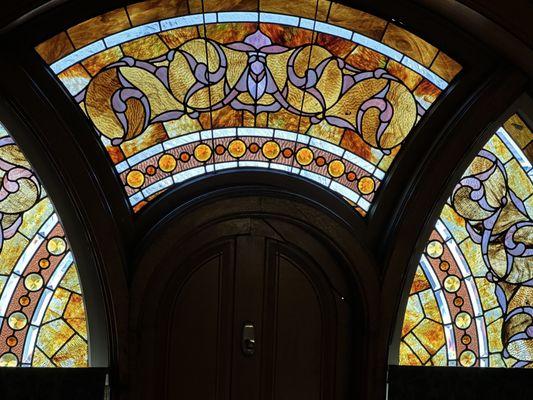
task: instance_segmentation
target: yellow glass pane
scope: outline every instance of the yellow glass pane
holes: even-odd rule
[[[86,355],[88,351],[87,344],[80,336],[74,335],[64,346],[64,347],[55,354],[52,358],[54,364],[59,367],[66,367],[70,368],[77,367],[87,367],[87,359]]]
[[[45,354],[49,357],[52,357],[72,336],[75,332],[61,319],[59,319],[43,325],[40,330],[37,341],[37,346],[42,349]]]

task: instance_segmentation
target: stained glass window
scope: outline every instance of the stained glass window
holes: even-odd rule
[[[82,292],[75,262],[62,226],[50,200],[31,166],[5,128],[0,123],[0,173],[2,177],[2,185],[0,189],[0,367],[85,367],[88,363],[87,324]]]
[[[498,367],[533,367],[533,167],[533,133],[518,115],[513,115],[490,139],[472,162],[454,189],[443,209],[420,260],[412,285],[404,318],[400,348],[400,365],[420,365]]]
[[[152,199],[170,187],[196,176],[239,167],[273,169],[315,181],[342,196],[363,215],[368,211],[380,184],[406,137],[461,69],[460,65],[434,46],[396,25],[361,11],[325,0],[286,1],[262,0],[239,2],[219,0],[167,0],[142,2],[112,11],[74,26],[39,45],[36,49],[92,123],[119,175],[133,210],[138,211]]]

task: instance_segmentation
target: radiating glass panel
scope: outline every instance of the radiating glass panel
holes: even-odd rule
[[[74,259],[63,229],[51,202],[30,164],[5,128],[0,123],[0,173],[2,177],[2,185],[0,189],[0,367],[86,367],[88,363],[87,322],[80,283]]]
[[[400,351],[400,365],[428,365],[476,367],[533,367],[533,219],[533,185],[530,147],[533,140],[533,133],[516,113],[494,134],[472,162],[456,186],[443,209],[426,247],[413,281],[404,318]],[[446,337],[445,346],[442,331]]]

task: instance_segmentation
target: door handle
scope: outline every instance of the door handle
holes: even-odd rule
[[[253,356],[255,352],[256,345],[255,334],[255,326],[251,323],[244,323],[242,331],[242,335],[241,346],[243,354],[247,356]]]

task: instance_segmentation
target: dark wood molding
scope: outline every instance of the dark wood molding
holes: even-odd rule
[[[77,258],[85,293],[90,299],[88,305],[91,327],[100,337],[99,363],[109,354],[111,381],[119,397],[128,381],[129,327],[131,289],[135,293],[138,277],[139,253],[166,231],[167,224],[179,217],[184,220],[175,226],[193,222],[198,210],[211,203],[212,212],[230,211],[232,204],[223,199],[240,198],[255,206],[268,207],[270,199],[258,205],[257,196],[319,209],[344,229],[340,239],[345,248],[361,252],[362,264],[368,267],[358,279],[365,284],[368,325],[367,334],[372,337],[367,364],[370,383],[367,398],[383,398],[390,342],[398,339],[398,312],[404,310],[408,287],[418,261],[418,255],[449,192],[462,172],[519,96],[531,89],[532,81],[525,68],[480,38],[489,27],[480,27],[475,36],[427,2],[374,0],[342,1],[347,4],[396,22],[437,46],[460,62],[464,68],[447,92],[410,135],[388,174],[369,216],[364,220],[334,194],[319,186],[282,173],[245,170],[202,177],[173,188],[161,196],[138,215],[133,215],[112,165],[88,121],[35,52],[33,46],[74,24],[133,1],[110,0],[105,2],[68,1],[53,2],[0,32],[0,117],[35,167],[57,208]],[[26,0],[19,13],[6,14],[5,21],[13,20],[42,2]],[[306,218],[301,208],[289,208],[297,213],[296,218]]]
[[[531,383],[533,379],[533,372],[529,369],[505,369],[501,368],[423,367],[390,366],[388,374],[389,400],[435,399],[447,399],[451,400],[468,399],[499,400],[503,399],[524,400],[531,398]]]
[[[0,368],[0,385],[2,392],[2,398],[13,400],[69,400],[73,399],[82,400],[99,400],[104,399],[107,369],[105,368]]]
[[[499,25],[522,41],[529,47],[533,47],[533,33],[531,25],[531,16],[533,13],[533,3],[527,0],[514,0],[510,2],[483,0],[459,0],[461,3],[485,16],[492,21]]]

